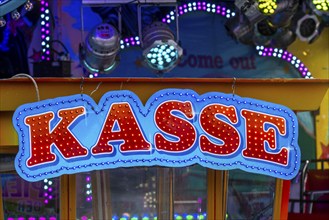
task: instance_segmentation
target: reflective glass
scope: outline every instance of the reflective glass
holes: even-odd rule
[[[202,220],[206,219],[207,195],[207,175],[206,168],[202,167],[198,165],[188,167],[176,168],[174,170],[174,220]]]
[[[261,220],[268,220],[272,219],[273,214],[273,210],[275,189],[275,178],[263,175],[249,173],[239,170],[229,170],[228,196],[226,220],[231,220],[250,219]]]
[[[35,182],[28,182],[24,180],[16,174],[12,173],[0,173],[0,178],[2,189],[3,208],[5,220],[55,220],[59,219],[60,214],[59,205],[59,180],[58,178]]]

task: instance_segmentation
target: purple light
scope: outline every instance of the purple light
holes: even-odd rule
[[[48,199],[52,200],[50,199],[53,199],[53,196],[51,195],[49,195],[48,198]]]
[[[302,62],[295,56],[293,54],[286,51],[281,50],[283,49],[273,48],[265,48],[262,46],[257,46],[256,48],[259,52],[257,53],[261,56],[271,56],[279,58],[288,62],[294,66],[299,72],[303,78],[313,78],[311,74]],[[266,52],[266,51],[271,51],[267,53]]]
[[[82,215],[81,220],[88,220],[88,217],[87,216],[83,216]]]
[[[48,190],[50,192],[52,192],[53,188],[52,190],[52,187],[49,187]]]
[[[36,220],[36,218],[34,217],[29,217],[28,220]]]
[[[49,216],[49,220],[56,220],[56,217],[52,217],[54,216],[50,217]]]
[[[48,204],[48,199],[45,199],[44,202],[46,204]]]
[[[45,12],[47,10],[49,10],[49,6],[48,1],[42,0],[41,3],[42,6],[40,10],[41,10],[41,15],[40,13],[41,20],[40,18],[42,27],[41,31],[43,34],[41,35],[41,39],[47,39],[47,42],[49,38],[50,40],[50,28],[49,21],[46,20],[47,15],[46,17]],[[50,60],[51,53],[50,52],[49,45],[42,43],[42,49],[43,53],[41,57],[42,61],[43,60],[51,61]]]
[[[46,193],[45,191],[44,196],[47,197],[48,195],[47,191]]]
[[[25,218],[23,217],[18,217],[17,220],[25,220]]]
[[[39,217],[39,220],[46,220],[46,217]]]
[[[90,182],[91,179],[90,176],[87,176],[86,179],[87,182]]]
[[[15,218],[9,217],[8,216],[7,220],[15,220]]]

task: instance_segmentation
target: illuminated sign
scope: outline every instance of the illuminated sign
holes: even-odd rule
[[[300,150],[297,142],[298,136],[298,122],[294,113],[289,109],[283,106],[249,98],[242,98],[236,95],[213,92],[201,95],[191,90],[175,89],[168,89],[159,91],[150,97],[145,106],[135,94],[129,91],[112,91],[105,94],[97,105],[90,96],[82,94],[58,98],[22,105],[16,110],[13,117],[13,124],[18,133],[19,141],[19,150],[15,160],[15,166],[18,173],[21,177],[29,181],[36,181],[62,175],[111,168],[141,166],[155,166],[180,167],[198,164],[212,169],[227,170],[238,168],[250,172],[262,174],[284,179],[292,179],[298,172],[300,164]]]

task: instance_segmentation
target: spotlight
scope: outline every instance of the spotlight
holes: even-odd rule
[[[278,0],[277,3],[277,7],[275,13],[269,16],[269,21],[273,27],[279,28],[283,27],[287,27],[290,26],[292,19],[296,12],[299,4],[297,0]]]
[[[282,48],[286,48],[295,41],[296,37],[296,34],[288,28],[279,28],[277,31],[277,32],[273,38],[272,37],[271,45],[269,46],[273,47]]]
[[[321,16],[325,14],[328,15],[329,13],[329,1],[327,0],[309,0],[309,4],[310,6],[317,15]]]
[[[120,47],[120,37],[118,32],[115,27],[109,24],[103,23],[96,26],[88,35],[85,44],[80,44],[79,52],[80,62],[83,67],[89,72],[93,74],[97,74],[102,73],[107,74],[114,70],[117,65],[118,59],[117,55],[119,51]]]
[[[257,1],[251,0],[235,0],[234,4],[244,16],[246,16],[248,20],[251,24],[252,25],[260,21],[265,18],[265,15],[258,9],[258,5]]]
[[[225,22],[225,27],[228,32],[228,34],[236,40],[244,44],[253,44],[253,27],[248,21],[245,17],[238,12],[235,16],[227,20],[226,24]]]
[[[259,0],[258,3],[258,10],[263,13],[263,14],[268,15],[274,14],[276,9],[277,9],[277,5],[276,0]]]
[[[155,22],[150,25],[146,27],[143,31],[142,40],[143,38],[143,58],[145,63],[151,68],[161,73],[167,72],[174,68],[178,63],[183,53],[182,48],[175,42],[173,33],[167,25],[161,22]]]
[[[296,29],[296,31],[295,31],[298,38],[302,41],[304,41],[310,43],[314,42],[314,40],[318,38],[321,32],[320,26],[320,22],[317,17],[318,16],[306,14],[304,16],[300,18],[297,22]]]
[[[27,11],[31,11],[33,8],[33,4],[29,1],[31,0],[28,0],[24,6],[25,10]]]
[[[0,17],[0,27],[4,27],[6,24],[6,20],[2,17]]]
[[[20,13],[16,10],[15,10],[11,12],[11,16],[13,20],[18,20],[20,17]]]

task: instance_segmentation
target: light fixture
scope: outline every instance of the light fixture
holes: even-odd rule
[[[327,0],[308,0],[310,6],[316,14],[320,16],[325,15],[323,14],[329,15],[329,1]]]
[[[235,16],[227,20],[225,24],[225,27],[228,32],[229,35],[236,40],[244,44],[253,44],[253,36],[254,28],[243,15],[239,12],[237,12]]]
[[[310,43],[314,42],[319,36],[321,32],[321,27],[320,22],[316,15],[304,14],[303,16],[298,19],[295,32],[298,38],[302,41]]]
[[[17,10],[15,10],[11,12],[11,18],[14,20],[18,20],[19,19],[21,15],[20,14]]]
[[[17,10],[17,8],[18,8],[25,3],[28,4],[29,2],[32,6],[32,3],[28,0],[0,0],[0,27],[2,27],[6,25],[6,20],[2,17],[5,15],[10,13],[11,17],[13,20],[17,20],[19,19],[21,15]]]
[[[28,0],[24,6],[25,10],[27,11],[31,11],[33,8],[33,4],[29,1],[31,0]]]
[[[241,12],[241,15],[246,16],[246,17],[250,23],[252,25],[260,21],[265,18],[265,14],[263,13],[259,10],[257,1],[251,0],[235,0],[234,5],[235,3],[236,8]]]
[[[41,2],[41,6],[40,10],[41,12],[40,16],[41,32],[41,40],[42,54],[41,59],[43,60],[50,61],[52,58],[50,51],[50,46],[49,42],[51,41],[51,36],[50,17],[49,0],[42,0]]]
[[[276,9],[277,9],[277,5],[276,0],[259,0],[258,3],[258,7],[259,11],[266,15],[269,15],[274,14]]]
[[[80,44],[79,53],[80,63],[91,75],[96,76],[99,74],[107,74],[113,71],[116,66],[118,62],[118,57],[117,55],[120,49],[120,36],[116,28],[108,23],[103,23],[98,25],[91,30],[87,36],[85,43]]]
[[[6,20],[2,17],[0,17],[0,27],[4,27],[6,24]]]
[[[170,29],[167,25],[161,22],[154,22],[143,30],[142,42],[143,42],[142,49],[143,47],[143,57],[144,61],[151,69],[155,70],[159,73],[167,72],[174,68],[178,63],[183,53],[182,49],[177,43],[174,39],[174,35]]]

